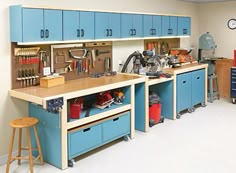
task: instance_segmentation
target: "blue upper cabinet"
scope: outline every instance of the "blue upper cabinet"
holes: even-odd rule
[[[161,16],[155,15],[144,15],[143,18],[143,25],[144,31],[143,29],[144,34],[144,37],[156,37],[161,35]]]
[[[65,10],[63,12],[63,40],[77,40],[82,39],[80,40],[90,39],[94,39],[94,12],[79,11]]]
[[[161,17],[162,19],[161,18],[162,23],[161,21],[162,25],[162,29],[160,30],[162,30],[161,34],[162,32],[161,36],[177,36],[177,17],[175,16],[163,16]]]
[[[139,37],[143,37],[143,15],[135,14],[121,14],[121,36],[122,38]]]
[[[51,10],[41,9],[27,8],[23,8],[20,6],[11,6],[10,9],[10,17],[11,41],[14,42],[26,42],[47,41],[61,41],[62,39],[62,11],[60,10]]]
[[[112,13],[100,12],[96,12],[95,15],[95,39],[113,38],[120,38],[120,14],[118,13]]]
[[[183,36],[187,35],[185,36],[190,36],[191,34],[191,18],[189,17],[178,17],[178,36]]]

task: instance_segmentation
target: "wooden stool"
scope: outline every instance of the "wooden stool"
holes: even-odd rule
[[[9,124],[12,128],[13,129],[11,139],[9,151],[8,159],[7,163],[6,172],[7,173],[9,172],[9,168],[12,161],[17,160],[18,160],[18,165],[22,164],[21,163],[21,159],[24,159],[29,160],[30,166],[30,172],[33,173],[33,165],[36,160],[40,158],[41,164],[44,164],[43,157],[39,140],[38,135],[37,128],[36,130],[36,125],[39,121],[38,119],[31,117],[23,117],[25,118],[21,118],[11,121]],[[16,129],[19,129],[18,149],[18,154],[16,157],[12,157],[12,151],[14,142],[14,138]],[[21,144],[22,142],[22,128],[26,128],[27,130],[27,139],[28,147],[26,148],[22,148]],[[30,127],[33,127],[36,141],[37,145],[37,148],[32,148],[31,143],[30,131]],[[33,161],[32,150],[38,150],[39,154]],[[23,150],[28,150],[28,156],[22,157],[21,155],[21,151]]]

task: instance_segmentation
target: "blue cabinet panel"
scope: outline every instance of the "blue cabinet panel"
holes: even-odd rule
[[[90,39],[94,39],[94,12],[79,11],[65,10],[63,12],[63,40],[69,40]]]
[[[134,14],[132,15],[133,17],[133,23],[134,35],[132,36],[137,37],[143,37],[143,15]]]
[[[178,34],[179,36],[186,35],[188,36],[191,35],[191,18],[189,17],[178,17]]]
[[[162,32],[161,36],[176,36],[177,34],[177,17],[175,16],[162,16]]]
[[[67,10],[63,11],[63,40],[75,40],[79,39],[80,35],[80,23],[79,18],[80,20],[80,15],[79,11],[71,11]]]
[[[37,126],[39,137],[43,155],[45,161],[59,168],[61,168],[62,159],[61,156],[61,136],[60,119],[59,121],[60,116],[58,114],[50,113],[43,109],[42,108],[41,106],[29,103],[29,115],[32,117],[38,118],[39,122]],[[32,143],[33,147],[36,148],[36,142]],[[33,138],[34,138],[33,133],[31,133],[32,137]]]
[[[177,98],[176,100],[177,104],[177,112],[179,112],[185,109],[191,108],[192,104],[191,103],[192,96],[191,95],[191,72],[186,73],[177,75],[177,84],[176,88],[177,94],[176,92]]]
[[[144,31],[143,29],[144,33],[144,37],[148,37],[153,36],[153,24],[152,15],[144,15],[143,18],[143,25]]]
[[[145,108],[145,83],[139,83],[141,84],[136,84],[135,87],[135,128],[136,130],[145,131],[145,117],[146,113]]]
[[[94,12],[88,12],[84,11],[82,12],[81,10],[80,15],[80,35],[81,39],[94,39]]]
[[[169,30],[169,16],[164,16],[160,17],[162,18],[161,22],[162,21],[161,25],[162,27],[162,31],[161,29],[162,33],[161,36],[168,36],[170,31]]]
[[[125,135],[130,134],[130,113],[128,112],[121,116],[110,120],[105,122],[102,124],[103,134],[103,141],[105,142],[110,141],[114,139]]]
[[[177,36],[177,23],[178,25],[177,21],[177,17],[175,16],[170,16],[170,24],[171,34],[169,35],[176,36]]]
[[[69,159],[70,159],[79,155],[86,152],[87,151],[94,148],[102,143],[102,131],[101,124],[99,124],[94,126],[85,128],[78,131],[73,132],[68,134],[68,151]]]
[[[161,16],[155,15],[153,17],[153,30],[154,28],[153,33],[154,31],[153,35],[156,36],[161,36]]]
[[[44,21],[43,13],[44,13],[43,9],[36,9],[28,8],[24,8],[22,11],[22,17],[23,15],[22,24],[22,32],[23,30],[22,37],[22,42],[43,41],[44,39],[44,24],[43,19]],[[20,34],[22,33],[17,33]]]
[[[192,74],[192,106],[196,105],[200,103],[204,102],[205,92],[205,70],[202,69],[202,70],[193,71]]]
[[[62,39],[62,10],[49,10],[45,9],[44,12],[44,24],[45,36],[45,40],[50,41],[61,41]]]
[[[119,13],[109,13],[109,31],[110,29],[109,33],[110,31],[109,35],[109,38],[120,38],[120,26],[121,18]]]

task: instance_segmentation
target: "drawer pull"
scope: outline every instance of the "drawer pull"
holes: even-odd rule
[[[197,79],[200,79],[200,77],[197,77]]]
[[[82,131],[85,132],[86,132],[90,130],[92,128],[87,128]]]
[[[183,81],[183,83],[186,83],[186,81]]]
[[[112,120],[115,121],[119,120],[119,117],[118,117],[114,119]]]

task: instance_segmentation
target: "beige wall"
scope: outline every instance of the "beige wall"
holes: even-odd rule
[[[0,96],[1,100],[0,105],[0,164],[8,152],[11,130],[8,124],[10,120],[14,119],[23,115],[27,115],[27,106],[26,102],[20,101],[9,97],[8,92],[11,87],[11,83],[10,80],[11,76],[10,61],[10,46],[9,23],[9,13],[8,6],[15,4],[19,4],[37,6],[44,6],[64,8],[76,8],[80,9],[101,10],[129,12],[154,13],[170,14],[174,14],[178,15],[182,14],[192,16],[192,37],[185,39],[187,38],[181,40],[181,45],[185,47],[195,47],[198,36],[198,12],[195,4],[189,3],[181,2],[173,0],[149,0],[145,1],[141,0],[123,0],[115,1],[105,0],[93,1],[93,2],[86,0],[71,0],[67,1],[59,0],[51,0],[47,1],[37,0],[9,0],[5,1],[1,0],[0,3],[0,27],[1,25],[0,34],[0,69],[1,83]],[[117,63],[118,59],[126,59],[130,53],[136,50],[142,51],[143,45],[143,41],[130,41],[126,42],[115,42],[113,50],[114,52],[114,67],[117,68]]]
[[[200,35],[208,31],[213,37],[217,45],[217,48],[215,52],[215,56],[220,57],[234,58],[233,57],[233,50],[236,49],[236,30],[231,30],[227,28],[227,24],[228,20],[232,18],[236,18],[236,2],[224,2],[219,3],[215,3],[201,4],[199,7],[199,27],[198,25]]]

